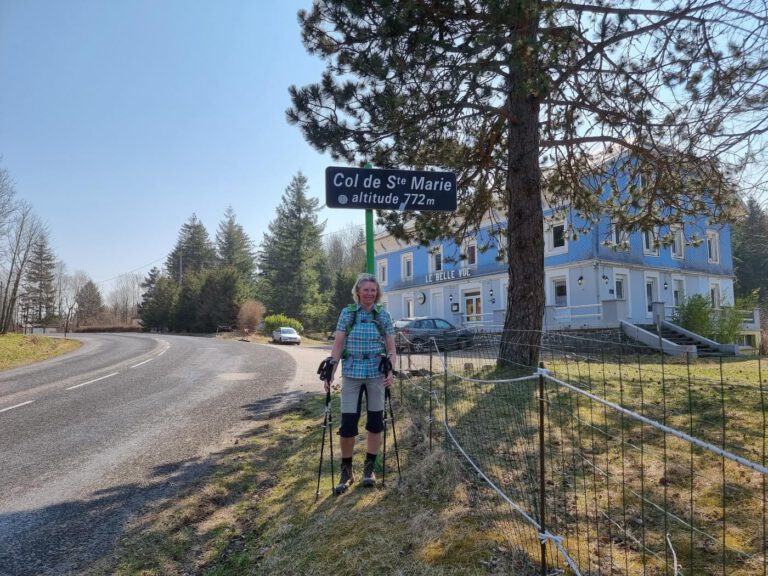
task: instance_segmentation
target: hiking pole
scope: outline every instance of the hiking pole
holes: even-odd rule
[[[332,442],[332,422],[331,399],[330,381],[332,377],[334,362],[329,358],[321,363],[317,372],[326,385],[326,397],[324,413],[323,434],[317,480],[316,499],[320,496],[320,484],[322,468],[326,431],[328,431],[331,471],[331,488],[334,489],[333,480],[335,475]]]
[[[316,500],[320,495],[320,484],[326,433],[326,429],[328,430],[331,470],[331,482],[333,486],[334,466],[332,442],[332,423],[331,400],[330,389],[326,394],[326,400],[324,412],[323,433],[318,471],[317,483]]]
[[[382,484],[385,484],[386,472],[386,450],[388,421],[391,417],[392,422],[393,436],[398,472],[398,481],[401,480],[400,464],[396,436],[394,418],[391,402],[391,395],[389,387],[385,387],[384,421],[383,455],[382,458]],[[389,354],[382,355],[379,366],[379,370],[384,374],[385,379],[390,372],[394,373]],[[387,404],[389,404],[389,419],[387,413]]]
[[[398,476],[398,482],[401,481],[401,473],[396,433],[394,414],[393,412],[391,395],[388,387],[385,392],[385,409],[387,403],[389,406],[390,417],[392,421],[393,441],[395,452],[397,466]],[[386,427],[385,430],[386,433]]]

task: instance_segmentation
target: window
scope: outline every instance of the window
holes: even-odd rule
[[[685,297],[684,286],[684,281],[681,279],[673,279],[673,304],[676,308],[682,305]]]
[[[386,260],[379,260],[377,263],[377,277],[378,281],[381,286],[387,286],[387,264]]]
[[[671,254],[672,258],[679,259],[684,259],[684,248],[685,244],[684,239],[683,228],[679,226],[671,228],[672,237]]]
[[[554,279],[553,283],[554,305],[557,307],[567,307],[567,284],[565,278],[560,279]]]
[[[442,246],[434,247],[435,248],[430,249],[430,272],[438,272],[443,270],[443,261]]]
[[[720,292],[720,288],[719,284],[713,283],[710,286],[710,290],[711,306],[714,308],[720,308],[721,303]]]
[[[411,318],[415,316],[415,311],[413,298],[409,296],[403,297],[403,310],[406,318]]]
[[[413,258],[412,254],[406,254],[401,257],[401,262],[402,266],[401,271],[401,280],[413,280]]]
[[[707,240],[708,262],[711,263],[720,263],[719,248],[719,233],[715,231],[707,231]]]
[[[615,280],[615,298],[621,300],[625,299],[625,287],[626,277],[621,275],[616,275]]]
[[[545,238],[545,250],[547,254],[561,254],[567,252],[567,247],[566,226],[564,222],[557,222],[547,226]]]
[[[462,267],[468,267],[473,268],[477,266],[477,248],[476,241],[472,240],[466,241],[463,245],[463,254],[465,257],[462,261]]]
[[[618,223],[612,222],[610,228],[610,236],[608,244],[613,246],[618,251],[629,251],[629,237],[627,232],[620,229]]]
[[[468,322],[478,322],[482,321],[482,307],[480,293],[479,291],[473,291],[464,293],[466,320]]]
[[[658,243],[657,239],[658,235],[657,230],[655,228],[651,230],[645,230],[642,232],[643,242],[643,253],[646,255],[658,256],[659,254]]]

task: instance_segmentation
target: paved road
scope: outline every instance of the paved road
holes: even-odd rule
[[[133,517],[143,509],[163,502],[215,464],[215,452],[228,445],[255,420],[277,409],[298,395],[321,390],[314,370],[328,350],[284,347],[205,338],[141,334],[77,335],[84,343],[81,349],[69,355],[32,366],[0,373],[0,576],[39,576],[77,574],[110,548]]]

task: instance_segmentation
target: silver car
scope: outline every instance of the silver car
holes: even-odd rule
[[[469,330],[455,326],[443,318],[433,318],[420,317],[416,318],[403,318],[393,323],[397,350],[407,350],[418,353],[428,351],[434,341],[440,349],[460,349],[472,346],[474,339],[474,334]]]
[[[272,332],[272,338],[273,342],[283,344],[293,344],[300,345],[301,341],[301,338],[294,328],[290,327],[281,327]]]

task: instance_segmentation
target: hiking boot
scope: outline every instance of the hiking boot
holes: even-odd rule
[[[335,486],[335,494],[341,494],[347,490],[350,485],[354,482],[354,477],[352,469],[352,464],[342,463],[341,470],[341,474],[339,483]]]
[[[366,487],[376,487],[376,477],[374,472],[375,460],[366,460],[364,466],[364,474],[363,478],[362,485]]]

